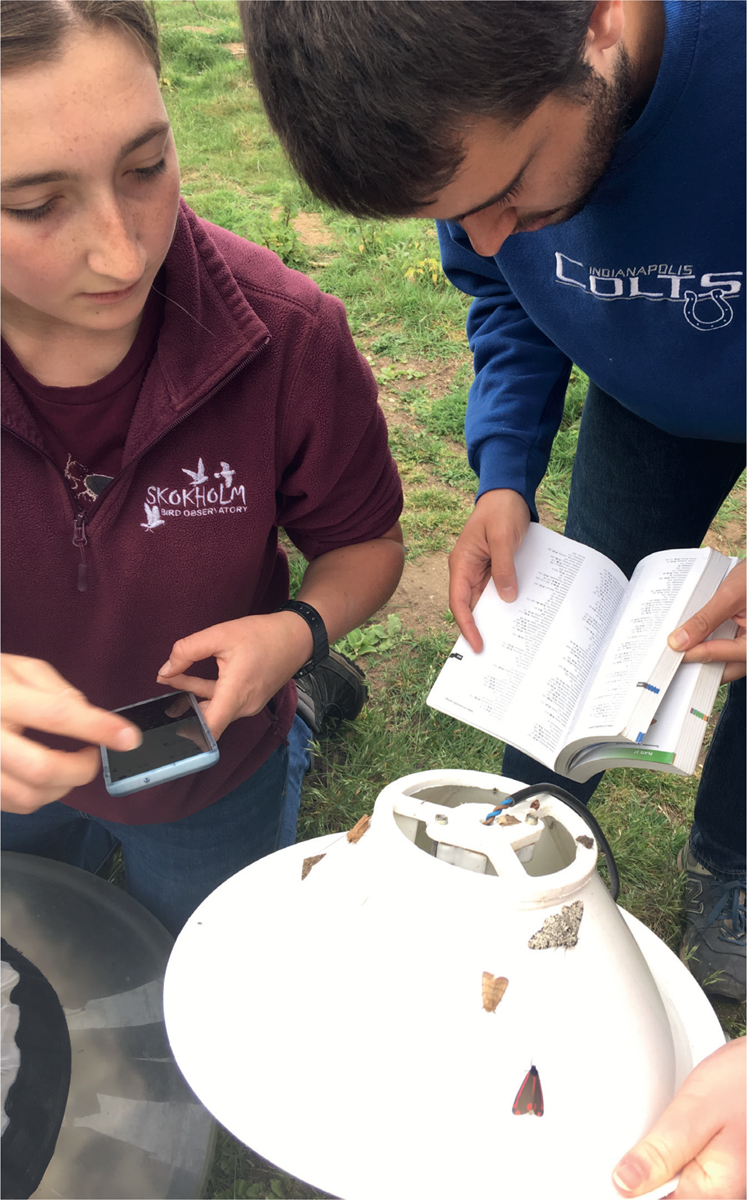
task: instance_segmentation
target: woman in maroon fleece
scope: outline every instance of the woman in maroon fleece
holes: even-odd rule
[[[361,623],[391,596],[402,570],[401,491],[370,371],[353,345],[342,305],[266,251],[199,219],[180,201],[177,154],[158,86],[158,44],[144,3],[5,2],[2,6],[2,209],[3,645],[2,796],[4,845],[96,869],[116,841],[123,845],[129,890],[175,931],[216,884],[277,845],[297,698],[292,677],[313,654],[311,629],[296,611],[277,611],[288,598],[288,569],[276,532],[282,526],[309,561],[299,597],[321,614],[330,642]],[[195,691],[220,747],[220,762],[210,770],[117,800],[105,792],[96,744],[131,749],[140,739],[132,724],[107,711],[152,697],[158,684]]]

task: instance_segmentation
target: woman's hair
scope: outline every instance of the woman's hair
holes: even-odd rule
[[[160,62],[157,28],[151,5],[140,0],[0,0],[0,67],[5,71],[32,66],[37,63],[53,61],[61,57],[67,37],[73,32],[88,29],[98,30],[109,28],[122,32],[134,41],[160,77]]]
[[[594,0],[307,0],[243,0],[238,4],[253,78],[271,123],[295,168],[314,193],[332,205],[357,216],[406,216],[452,179],[462,160],[464,128],[477,118],[493,117],[515,128],[552,92],[584,103],[592,71],[583,54]]]

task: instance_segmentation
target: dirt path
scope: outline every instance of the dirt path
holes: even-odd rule
[[[448,611],[448,556],[444,553],[421,556],[413,562],[406,562],[403,576],[396,592],[384,610],[384,614],[395,613],[400,617],[404,628],[412,628],[419,636],[429,631],[448,627],[453,629],[455,638],[458,631],[446,615]]]

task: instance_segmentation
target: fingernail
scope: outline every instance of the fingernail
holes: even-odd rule
[[[639,1187],[648,1176],[648,1172],[638,1158],[624,1157],[616,1167],[612,1175],[613,1181],[617,1187],[624,1191],[632,1191]]]
[[[123,752],[137,748],[141,743],[142,737],[138,730],[131,727],[121,730],[114,738],[115,747]]]
[[[172,669],[170,660],[167,660],[163,666],[159,670],[157,674],[162,675],[170,673]]]
[[[668,642],[670,647],[676,650],[684,649],[687,645],[689,640],[687,633],[682,629],[678,629],[668,636]]]
[[[507,602],[511,602],[516,598],[517,590],[515,587],[507,587],[499,590],[499,595],[501,599]]]

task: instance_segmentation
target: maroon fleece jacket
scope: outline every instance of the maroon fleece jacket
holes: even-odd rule
[[[3,651],[47,660],[95,704],[110,710],[166,692],[154,681],[175,640],[217,623],[277,609],[288,597],[287,560],[276,539],[281,526],[308,558],[380,536],[392,526],[402,510],[401,490],[370,370],[351,339],[342,304],[266,250],[200,219],[183,203],[165,266],[167,301],[156,354],[146,375],[126,440],[122,469],[84,516],[45,447],[43,436],[6,370],[2,374]],[[220,762],[208,771],[120,799],[107,795],[102,777],[69,793],[64,802],[81,811],[128,824],[173,821],[210,805],[248,778],[285,739],[294,715],[296,692],[291,680],[259,715],[234,721],[220,738]],[[45,744],[70,748],[77,743],[49,735],[33,734]],[[216,678],[215,661],[197,664],[191,673]],[[79,591],[79,565],[86,559],[87,590]]]

